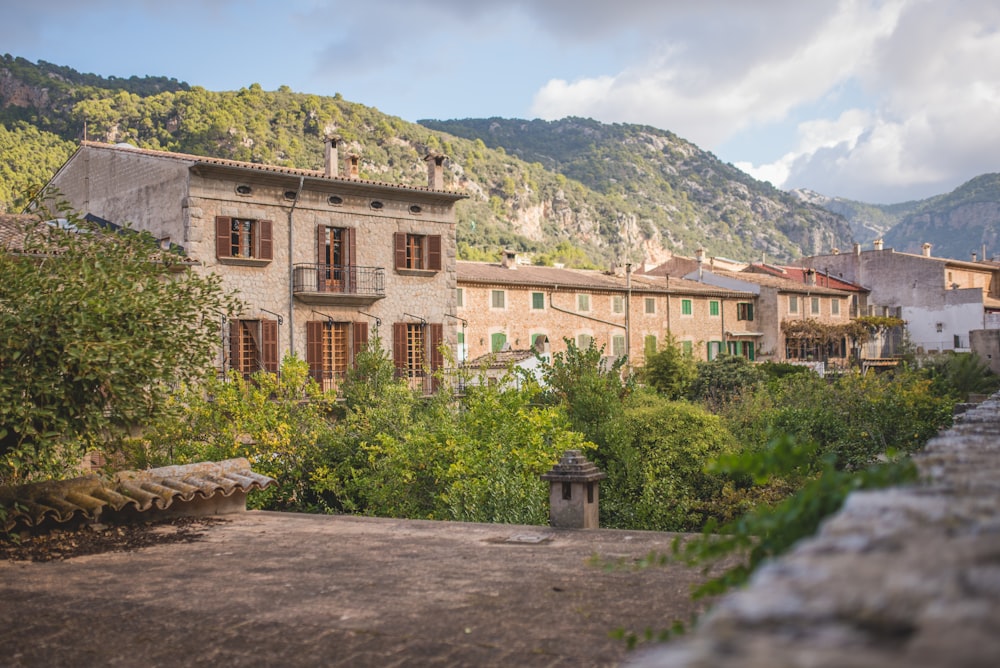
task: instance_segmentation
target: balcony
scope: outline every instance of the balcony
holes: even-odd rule
[[[347,266],[319,264],[295,264],[293,270],[293,293],[296,299],[306,304],[333,305],[368,305],[385,297],[385,269],[380,267]]]

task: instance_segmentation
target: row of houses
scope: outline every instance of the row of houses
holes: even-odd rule
[[[695,258],[675,258],[657,267],[627,267],[607,272],[531,266],[507,251],[499,264],[457,261],[454,205],[466,196],[461,176],[448,172],[444,155],[427,155],[427,186],[406,186],[361,179],[357,154],[340,158],[337,139],[327,139],[324,170],[304,170],[84,141],[53,178],[45,191],[82,213],[150,232],[163,243],[180,245],[197,271],[218,273],[226,289],[239,293],[245,311],[222,324],[218,367],[248,373],[277,369],[281,356],[291,353],[307,360],[314,378],[333,388],[371,338],[377,335],[392,356],[399,373],[430,390],[428,373],[448,364],[442,346],[460,362],[479,363],[484,356],[543,347],[557,353],[569,338],[579,346],[598,345],[609,358],[623,357],[638,366],[670,337],[695,358],[709,360],[724,352],[757,361],[819,360],[836,365],[855,359],[892,359],[892,337],[859,348],[849,336],[810,338],[795,323],[811,322],[835,333],[861,316],[894,316],[907,321],[911,339],[927,349],[968,349],[972,330],[996,330],[1000,301],[997,263],[955,261],[876,249],[808,258],[795,267],[739,263],[697,254]]]

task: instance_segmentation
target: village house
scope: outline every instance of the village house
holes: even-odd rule
[[[997,266],[992,263],[932,257],[930,244],[924,244],[922,254],[903,253],[883,248],[882,240],[876,240],[871,250],[864,250],[856,243],[851,253],[834,253],[804,258],[796,264],[861,285],[870,291],[867,309],[867,315],[896,315],[906,321],[910,340],[919,352],[954,350],[966,352],[970,350],[970,331],[996,329],[1000,323],[995,319],[1000,312],[1000,283]]]
[[[725,350],[754,359],[758,334],[753,295],[744,291],[723,289],[677,278],[639,275],[628,271],[617,273],[518,264],[515,253],[507,251],[500,263],[458,262],[457,312],[462,328],[458,335],[460,361],[475,359],[492,352],[526,350],[546,341],[552,353],[565,352],[567,338],[580,347],[603,347],[607,362],[625,357],[634,365],[641,365],[647,355],[661,349],[670,334],[684,350],[699,359],[711,359]]]
[[[48,200],[65,199],[74,210],[151,233],[163,243],[179,244],[198,271],[218,273],[225,289],[235,291],[245,304],[244,312],[228,320],[221,315],[219,368],[248,374],[258,370],[277,371],[282,355],[293,354],[308,361],[312,375],[328,389],[334,387],[370,339],[377,335],[391,351],[399,374],[410,377],[413,386],[429,389],[428,371],[443,365],[440,344],[455,348],[456,253],[454,204],[466,195],[444,188],[444,155],[427,155],[427,186],[401,186],[359,178],[359,155],[349,155],[342,175],[336,138],[327,140],[324,170],[298,169],[84,141],[46,186]]]

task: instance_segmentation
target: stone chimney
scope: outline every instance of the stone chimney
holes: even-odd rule
[[[502,253],[501,265],[505,268],[513,270],[517,268],[517,255],[515,251],[509,250],[504,250]]]
[[[348,177],[352,179],[359,179],[359,166],[360,156],[357,154],[350,154],[348,157]]]
[[[977,260],[977,253],[976,251],[972,251],[971,254],[971,260],[972,262],[976,262]]]
[[[339,167],[338,146],[341,140],[340,136],[334,135],[326,138],[325,143],[325,175],[328,177],[335,177],[339,176]]]
[[[550,526],[560,528],[593,529],[599,528],[599,481],[608,477],[577,450],[567,450],[556,465],[548,472],[542,475],[541,479],[550,483]]]
[[[922,244],[922,255],[925,257],[931,257],[931,252],[932,244],[926,242]]]
[[[436,190],[444,190],[443,165],[446,156],[442,154],[430,153],[425,157],[428,169],[428,188]]]
[[[856,241],[853,245],[853,250],[855,255],[860,255],[861,253],[861,244],[857,242]]]
[[[810,286],[816,285],[816,272],[813,268],[808,268],[804,273],[804,281],[805,285]]]
[[[873,242],[873,246],[874,250],[878,251],[882,251],[883,249],[883,245],[884,243],[882,238],[878,238]]]

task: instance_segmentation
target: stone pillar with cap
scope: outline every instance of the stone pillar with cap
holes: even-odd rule
[[[578,450],[568,450],[562,456],[558,463],[548,472],[542,475],[541,479],[550,482],[550,525],[557,528],[568,528],[591,529],[599,527],[599,481],[607,477],[606,473],[601,471]]]

